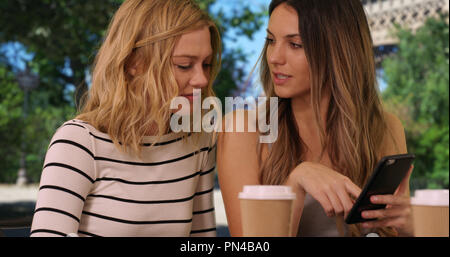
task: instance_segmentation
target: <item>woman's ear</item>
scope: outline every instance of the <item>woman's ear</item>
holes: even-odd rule
[[[137,68],[135,64],[134,66],[128,68],[128,73],[132,76],[134,77],[135,76],[137,72]]]
[[[126,72],[131,76],[133,77],[137,75],[140,71],[139,67],[140,65],[138,59],[137,59],[135,54],[134,54],[127,60],[126,64],[125,69],[126,67]]]

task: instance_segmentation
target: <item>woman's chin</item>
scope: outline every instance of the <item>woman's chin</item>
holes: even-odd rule
[[[276,95],[280,98],[291,98],[295,96],[295,93],[290,90],[286,88],[283,88],[275,86],[275,90],[274,91]]]
[[[297,88],[288,87],[283,85],[284,86],[277,86],[275,85],[274,91],[276,95],[280,98],[296,98],[302,96],[307,96],[305,95],[309,94],[310,90],[306,89],[304,90],[300,90]]]

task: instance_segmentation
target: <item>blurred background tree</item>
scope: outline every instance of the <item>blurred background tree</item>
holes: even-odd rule
[[[415,32],[398,28],[398,36],[400,40],[396,55],[383,61],[384,74],[388,86],[383,92],[383,97],[385,104],[391,112],[397,115],[403,122],[407,139],[408,151],[416,155],[415,167],[412,177],[411,188],[449,188],[449,31],[448,16],[441,16],[440,19],[428,19],[426,23]]]
[[[106,29],[112,16],[123,0],[82,1],[74,0],[41,0],[35,1],[9,0],[0,2],[0,155],[0,183],[14,183],[17,178],[17,172],[19,168],[20,150],[22,135],[25,141],[27,168],[29,178],[34,182],[39,182],[43,162],[49,141],[56,129],[65,121],[75,116],[77,104],[81,95],[89,88],[89,72],[97,50],[100,45]],[[231,40],[238,36],[245,36],[251,39],[253,35],[263,24],[262,18],[267,14],[263,7],[256,11],[245,3],[234,6],[231,12],[225,12],[220,8],[213,8],[217,0],[197,0],[201,8],[208,11],[217,23],[224,41]],[[248,56],[239,48],[229,48],[223,43],[223,66],[214,86],[217,96],[222,99],[235,93],[244,79],[245,73],[240,63],[245,63]],[[23,119],[23,108],[24,92],[17,86],[16,75],[20,70],[20,63],[29,66],[32,72],[39,75],[40,81],[38,88],[30,92],[27,120]],[[14,53],[14,48],[24,52],[25,54]]]

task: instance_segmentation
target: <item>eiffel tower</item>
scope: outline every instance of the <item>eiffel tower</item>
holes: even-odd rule
[[[426,20],[431,17],[437,17],[442,13],[449,13],[449,0],[362,0],[362,2],[366,11],[375,49],[376,57],[376,63],[380,64],[383,58],[390,55],[398,42],[398,40],[393,34],[394,24],[399,24],[401,27],[410,29],[414,31],[418,28],[423,25]]]

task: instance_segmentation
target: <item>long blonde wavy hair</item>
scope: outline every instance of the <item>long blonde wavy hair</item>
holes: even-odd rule
[[[387,130],[382,104],[377,91],[372,39],[362,4],[359,0],[272,0],[269,9],[269,15],[280,4],[285,3],[297,10],[299,21],[299,30],[310,69],[311,87],[311,103],[320,133],[322,152],[327,151],[335,169],[351,179],[355,184],[362,188],[370,176],[382,153],[381,144]],[[283,184],[290,173],[301,161],[306,149],[298,130],[290,103],[290,99],[279,99],[279,137],[272,146],[267,158],[262,162],[262,149],[260,145],[260,179],[262,184]],[[267,61],[267,41],[260,62],[260,78],[267,97],[276,96]],[[325,89],[331,94],[325,125],[321,120],[320,100]],[[361,228],[352,224],[349,228],[351,235],[357,236],[361,234]],[[383,235],[394,235],[395,231],[388,229],[382,229],[377,232]]]
[[[118,148],[128,153],[128,149],[140,155],[141,149],[140,144],[147,131],[152,125],[156,124],[158,137],[167,133],[171,114],[170,101],[180,93],[174,74],[171,56],[177,41],[182,35],[205,26],[209,27],[211,35],[211,45],[213,52],[212,65],[209,84],[206,90],[202,90],[202,97],[213,96],[212,84],[219,70],[221,59],[221,41],[218,29],[212,19],[192,0],[126,0],[116,12],[108,28],[105,40],[99,50],[94,63],[92,75],[92,84],[83,101],[81,110],[77,118],[88,122],[101,132],[107,133]],[[142,74],[130,75],[129,68],[137,65],[143,70]]]

